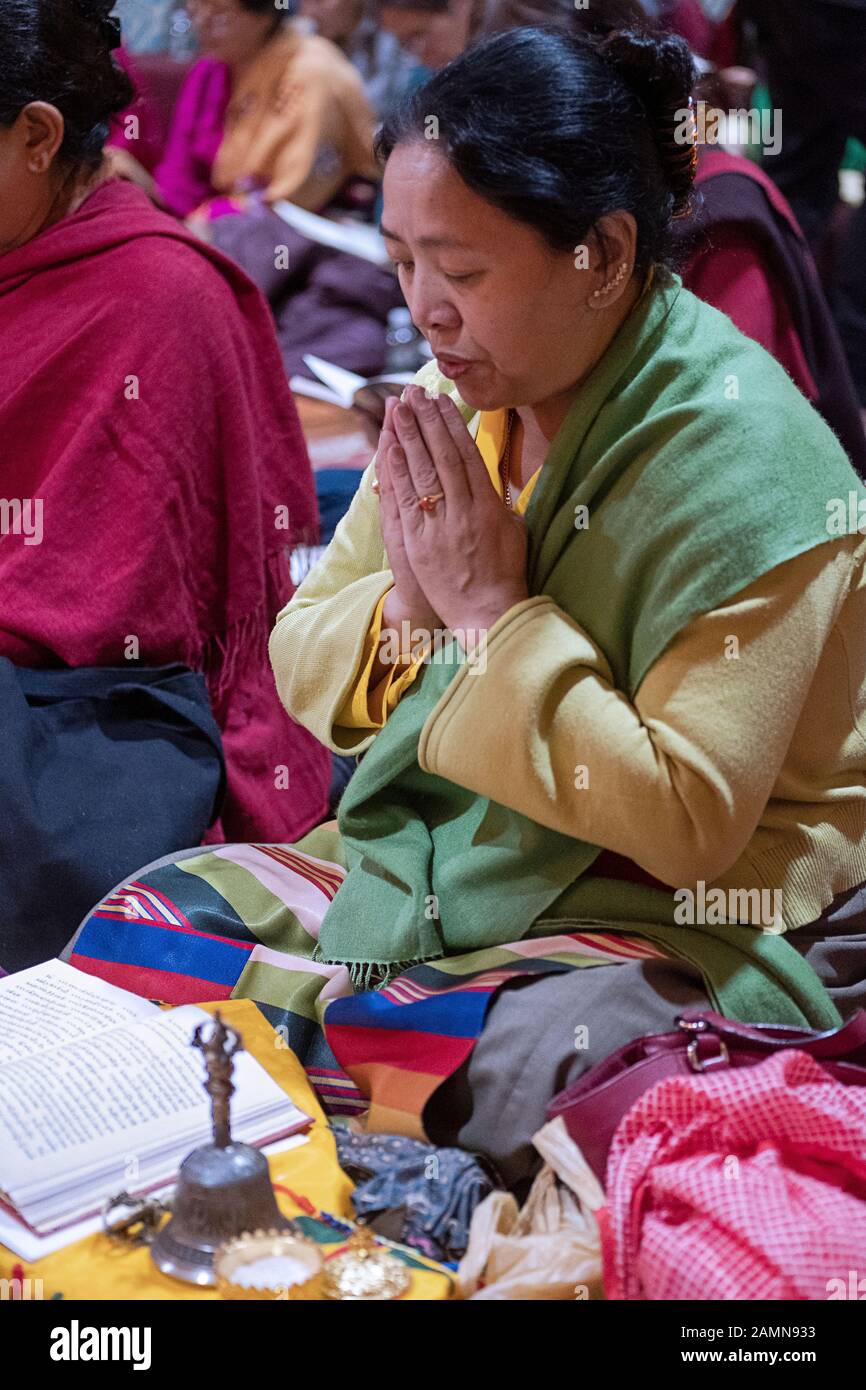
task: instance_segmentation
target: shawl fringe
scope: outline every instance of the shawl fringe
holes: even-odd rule
[[[359,994],[383,988],[393,980],[416,966],[424,964],[427,959],[438,959],[439,957],[419,958],[388,962],[345,960],[327,958],[320,954],[317,947],[312,958],[322,964],[346,967],[354,990]]]

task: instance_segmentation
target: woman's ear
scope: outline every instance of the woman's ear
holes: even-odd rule
[[[616,211],[601,218],[588,236],[590,278],[593,285],[589,301],[591,307],[608,307],[617,300],[628,284],[633,272],[637,251],[637,224],[632,212]]]
[[[36,175],[45,175],[53,165],[62,146],[65,132],[65,124],[63,116],[57,108],[49,103],[38,101],[27,105],[20,113],[16,124],[20,123],[23,142],[23,151],[28,171]]]
[[[593,264],[603,279],[609,278],[624,260],[633,268],[637,249],[637,223],[632,213],[625,211],[617,211],[600,218],[591,235],[594,250],[598,258]]]

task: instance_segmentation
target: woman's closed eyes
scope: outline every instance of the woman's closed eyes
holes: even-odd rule
[[[478,270],[458,273],[442,270],[441,274],[449,281],[457,283],[465,283],[476,279],[482,275],[484,271]],[[414,268],[414,261],[392,260],[392,264],[398,273],[402,270],[410,273]]]

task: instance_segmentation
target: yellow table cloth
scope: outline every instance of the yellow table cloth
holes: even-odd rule
[[[212,1014],[218,1008],[224,1020],[241,1033],[245,1049],[251,1053],[303,1111],[315,1120],[305,1144],[269,1158],[272,1180],[309,1200],[315,1208],[342,1218],[353,1219],[350,1197],[353,1185],[339,1167],[335,1144],[325,1117],[298,1059],[250,1000],[238,1000],[200,1006]],[[155,1266],[146,1247],[123,1247],[96,1233],[35,1262],[26,1262],[0,1244],[0,1278],[41,1280],[43,1299],[122,1300],[220,1300],[215,1289],[203,1289],[163,1275]],[[412,1272],[412,1286],[404,1298],[416,1300],[438,1300],[450,1298],[455,1284],[449,1272],[418,1254]],[[276,1192],[280,1210],[289,1218],[303,1214],[285,1193]],[[322,1245],[323,1255],[346,1242],[336,1234],[333,1246]]]

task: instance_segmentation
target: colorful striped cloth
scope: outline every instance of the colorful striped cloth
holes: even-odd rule
[[[86,919],[67,954],[71,965],[140,995],[173,1004],[243,998],[254,1000],[277,1031],[278,1041],[298,1054],[326,1110],[333,1114],[369,1113],[368,1128],[424,1138],[423,1109],[435,1090],[465,1061],[482,1029],[487,1008],[496,989],[513,977],[662,956],[663,952],[641,938],[595,930],[523,940],[417,966],[377,991],[354,994],[347,968],[310,959],[323,916],[345,876],[338,831],[322,825],[295,846],[235,844],[223,846],[153,868],[108,895]]]

